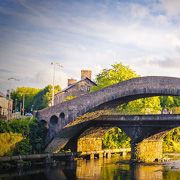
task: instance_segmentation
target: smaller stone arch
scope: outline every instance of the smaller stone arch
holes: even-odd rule
[[[49,129],[49,125],[48,125],[47,121],[43,120],[40,120],[40,122],[44,128]]]
[[[59,117],[61,120],[65,120],[65,116],[64,112],[61,112],[59,116]]]
[[[54,126],[58,124],[58,117],[56,115],[52,115],[54,116],[51,116],[50,121],[50,125],[53,125]]]

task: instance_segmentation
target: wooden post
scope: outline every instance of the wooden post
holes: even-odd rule
[[[90,159],[94,159],[94,154],[90,154]]]
[[[102,158],[103,158],[103,153],[100,153],[99,155],[99,159]]]
[[[110,158],[111,157],[111,153],[109,153],[111,152],[107,153],[107,158]]]

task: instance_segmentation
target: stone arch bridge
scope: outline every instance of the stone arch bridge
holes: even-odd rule
[[[113,85],[91,93],[62,103],[39,111],[37,114],[38,119],[46,122],[50,126],[49,131],[46,139],[47,145],[55,137],[56,137],[64,131],[64,127],[68,124],[73,121],[79,116],[91,111],[94,111],[104,109],[109,109],[114,108],[121,104],[138,99],[147,97],[158,96],[180,96],[180,78],[151,76],[149,77],[143,77],[135,78],[115,84]],[[141,138],[137,137],[135,141],[139,141]],[[136,146],[135,150],[141,147],[140,146]],[[143,121],[137,121],[137,123],[143,123]],[[156,135],[160,132],[156,131]],[[145,138],[151,138],[150,137],[143,137]],[[152,131],[152,137],[154,134]],[[134,149],[135,146],[131,148]],[[166,129],[162,130],[165,131]]]

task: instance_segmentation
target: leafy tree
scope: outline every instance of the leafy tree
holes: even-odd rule
[[[126,132],[121,131],[121,129],[116,127],[116,128],[111,129],[111,130],[104,135],[102,143],[103,149],[111,149],[126,148],[130,148],[130,138],[124,133]]]
[[[15,119],[12,121],[7,121],[0,119],[0,125],[1,123],[0,130],[0,137],[4,138],[2,139],[1,139],[0,143],[1,145],[3,141],[6,148],[7,150],[5,151],[4,148],[0,148],[0,154],[4,154],[4,152],[6,152],[6,155],[17,155],[21,154],[22,155],[29,154],[40,153],[43,151],[44,145],[44,141],[47,130],[41,122],[35,118],[34,118],[30,120],[30,118],[25,118],[27,119]],[[8,152],[6,151],[11,148],[12,149]],[[18,144],[16,143],[19,142]]]
[[[36,110],[42,109],[48,107],[50,103],[50,101],[52,98],[52,87],[53,89],[52,85],[48,85],[43,89],[38,92],[40,93],[37,93],[34,97],[33,102],[34,100],[34,106]],[[54,92],[56,93],[61,90],[60,86],[59,85],[55,85],[57,86],[54,86]]]
[[[140,77],[140,75],[137,75],[134,71],[129,68],[129,66],[125,66],[120,62],[121,63],[116,63],[111,66],[113,67],[109,69],[105,69],[100,73],[98,74],[96,78],[96,82],[97,86],[92,87],[92,91],[98,90],[107,86],[113,85],[113,84],[117,83],[130,79],[138,77]],[[118,109],[119,110],[130,111],[128,112],[136,111],[136,112],[141,114],[144,113],[152,112],[156,113],[161,110],[160,102],[159,97],[150,97],[152,98],[137,99],[139,100],[132,101],[119,106]]]
[[[160,96],[161,106],[165,108],[171,107],[175,107],[176,105],[174,102],[174,98],[171,96]]]
[[[13,109],[15,109],[15,102],[17,98],[17,107],[20,111],[19,106],[20,108],[20,103],[23,103],[23,95],[25,95],[25,105],[24,103],[25,110],[26,112],[30,112],[31,110],[32,104],[33,106],[33,102],[34,96],[41,90],[39,89],[27,87],[17,87],[17,89],[15,92],[14,89],[11,93],[11,98],[12,98],[14,102],[13,105]]]
[[[141,76],[139,75],[137,75],[134,71],[129,68],[129,66],[125,66],[120,62],[121,63],[116,63],[112,65],[112,68],[108,69],[103,69],[103,71],[96,76],[96,80],[95,81],[97,85],[92,87],[92,91],[98,90],[105,87],[121,82],[132,78],[139,77]]]
[[[17,108],[19,111],[20,103],[24,102],[23,101],[23,95],[25,95],[25,102],[24,106],[25,108],[25,112],[31,112],[35,109],[40,109],[48,107],[49,104],[52,97],[52,85],[48,85],[43,89],[39,89],[28,87],[18,87],[16,91],[14,90],[12,90],[11,94],[11,98],[12,98],[14,102],[13,105],[13,109],[15,109],[15,103],[17,99]],[[56,93],[61,90],[61,87],[59,85],[55,85],[57,86],[54,86],[55,93]]]

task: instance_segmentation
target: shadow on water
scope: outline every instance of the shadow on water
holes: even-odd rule
[[[180,170],[167,165],[162,164],[156,165],[158,164],[129,164],[128,158],[118,157],[106,158],[91,160],[86,160],[84,159],[62,164],[61,162],[55,166],[48,165],[48,166],[36,168],[33,168],[25,170],[16,170],[9,172],[4,172],[0,173],[0,180],[32,180],[30,179],[37,180],[41,179],[46,180],[103,180],[148,180],[173,180],[180,179]]]

